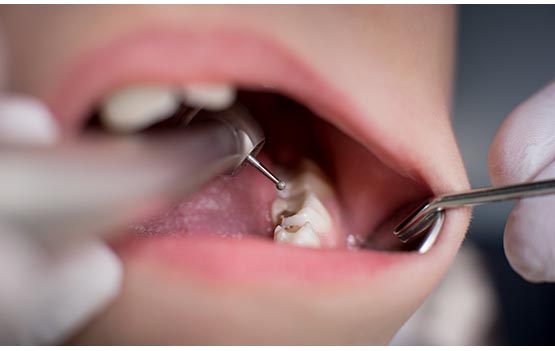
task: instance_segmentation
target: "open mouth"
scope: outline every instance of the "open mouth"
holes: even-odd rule
[[[159,216],[131,223],[126,240],[114,244],[120,255],[139,255],[166,262],[187,270],[203,271],[229,278],[253,278],[348,279],[354,276],[367,275],[410,258],[410,254],[395,251],[403,249],[390,232],[391,239],[378,240],[379,228],[406,205],[433,193],[435,186],[415,170],[414,162],[395,141],[382,134],[371,118],[363,118],[342,94],[276,45],[243,33],[172,33],[155,31],[129,37],[97,50],[79,62],[53,96],[51,106],[70,134],[86,131],[86,125],[101,124],[107,133],[121,131],[138,133],[146,129],[159,133],[176,126],[175,120],[184,104],[189,107],[205,106],[199,114],[221,113],[232,105],[239,104],[247,109],[264,131],[266,142],[259,157],[289,183],[281,193],[254,168],[248,167],[236,177],[220,176]],[[110,108],[126,112],[110,116]],[[177,44],[188,42],[185,48]]]

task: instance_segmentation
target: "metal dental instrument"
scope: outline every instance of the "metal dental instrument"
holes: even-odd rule
[[[188,127],[157,134],[139,134],[123,137],[100,135],[84,137],[77,141],[48,146],[25,146],[1,145],[0,150],[0,222],[20,228],[26,232],[39,234],[44,237],[61,236],[76,237],[76,233],[91,235],[109,234],[141,216],[153,214],[183,197],[216,176],[224,173],[237,174],[250,156],[254,157],[263,145],[264,138],[258,126],[245,113],[233,114],[200,122]]]
[[[447,209],[465,206],[472,206],[494,202],[513,200],[522,198],[555,194],[555,179],[548,180],[522,183],[504,186],[480,188],[465,192],[438,196],[426,201],[411,212],[411,214],[395,227],[394,233],[401,241],[405,243],[420,236],[433,224],[437,221],[438,217],[443,215],[443,211]]]
[[[277,177],[261,164],[261,162],[255,158],[252,154],[249,154],[245,160],[260,171],[275,184],[277,189],[280,190],[284,190],[287,184],[283,181],[278,179]]]
[[[202,119],[215,119],[223,122],[229,125],[236,134],[236,139],[239,143],[238,147],[240,154],[244,156],[240,163],[233,169],[229,174],[234,175],[241,171],[247,163],[251,164],[273,182],[278,190],[284,190],[286,186],[285,182],[279,179],[262,164],[256,157],[265,143],[265,138],[261,129],[251,116],[247,110],[237,104],[224,111],[219,111],[214,113],[210,113]]]
[[[158,135],[134,135],[127,137],[113,137],[102,135],[85,137],[76,142],[69,142],[51,146],[13,146],[5,145],[0,148],[0,221],[30,233],[35,233],[46,236],[74,236],[80,233],[92,235],[107,234],[141,216],[154,213],[191,192],[207,181],[235,166],[244,157],[238,153],[236,138],[227,125],[213,122],[190,129],[169,132]]]

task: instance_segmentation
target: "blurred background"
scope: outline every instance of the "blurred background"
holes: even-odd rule
[[[436,291],[393,340],[393,344],[456,344],[555,345],[555,284],[532,284],[525,281],[512,271],[504,255],[502,238],[505,222],[512,203],[476,207],[467,240],[449,273]],[[453,116],[454,128],[473,188],[490,185],[487,167],[487,156],[490,144],[500,124],[514,107],[555,78],[555,6],[532,6],[528,5],[498,6],[459,6],[457,71]]]

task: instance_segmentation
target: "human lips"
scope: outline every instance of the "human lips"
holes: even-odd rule
[[[184,84],[188,82],[224,82],[244,87],[277,91],[301,101],[313,111],[350,136],[333,140],[334,146],[327,151],[339,161],[332,167],[336,173],[347,172],[354,177],[341,177],[335,184],[342,193],[349,194],[360,191],[368,196],[367,200],[347,195],[343,202],[348,221],[354,228],[371,230],[402,203],[432,192],[441,191],[446,185],[430,175],[429,170],[423,169],[409,144],[387,137],[392,132],[378,128],[336,87],[275,41],[249,34],[230,31],[208,32],[165,30],[140,31],[92,50],[72,65],[49,98],[50,105],[70,135],[83,125],[86,113],[98,99],[119,87],[149,81],[163,82],[167,84]],[[293,279],[297,281],[366,278],[377,273],[390,272],[417,258],[412,254],[379,252],[375,251],[317,250],[275,245],[256,237],[246,237],[238,241],[204,236],[184,237],[157,236],[142,240],[131,240],[117,247],[123,257],[137,255],[168,263],[172,266],[202,272],[211,276],[235,279]],[[393,196],[384,189],[376,190],[382,183],[365,178],[369,174],[362,171],[343,157],[346,153],[369,161],[368,167],[382,163],[386,165],[383,172],[377,171],[372,175],[376,178],[397,174],[390,185],[410,187],[411,191]],[[328,135],[329,126],[323,126],[323,134]],[[360,141],[366,147],[361,147],[354,139]],[[368,150],[372,150],[372,156],[365,155]],[[366,216],[371,208],[372,216]]]

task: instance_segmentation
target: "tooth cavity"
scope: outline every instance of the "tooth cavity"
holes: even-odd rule
[[[271,212],[273,223],[276,224],[280,223],[284,216],[289,216],[293,215],[300,210],[302,203],[304,199],[300,197],[294,198],[290,198],[286,199],[278,197],[272,204],[272,208]]]
[[[305,224],[293,232],[287,230],[279,225],[275,227],[274,234],[274,240],[281,244],[291,244],[299,246],[318,248],[321,247],[320,239],[317,233],[315,232],[310,223],[305,223]]]
[[[328,232],[331,228],[331,218],[324,206],[313,193],[307,193],[305,200],[302,205],[301,209],[295,214],[288,217],[283,217],[283,218],[280,224],[286,228],[294,228],[299,227],[306,223],[311,223],[314,229],[319,232]]]
[[[276,226],[274,232],[274,242],[316,248],[326,246],[322,239],[332,228],[332,220],[330,215],[321,200],[333,195],[333,191],[320,169],[313,162],[305,161],[296,177],[288,180],[288,186],[285,191],[280,192],[278,198],[272,203],[272,218]]]
[[[187,105],[194,107],[217,111],[226,109],[234,103],[236,96],[236,89],[232,86],[228,85],[206,84],[199,84],[195,85],[189,85],[183,88],[183,97]]]
[[[178,108],[181,100],[178,94],[170,87],[156,86],[139,86],[129,87],[119,91],[105,99],[102,105],[100,117],[103,124],[111,130],[116,132],[127,133],[134,132],[148,127],[171,116]]]

